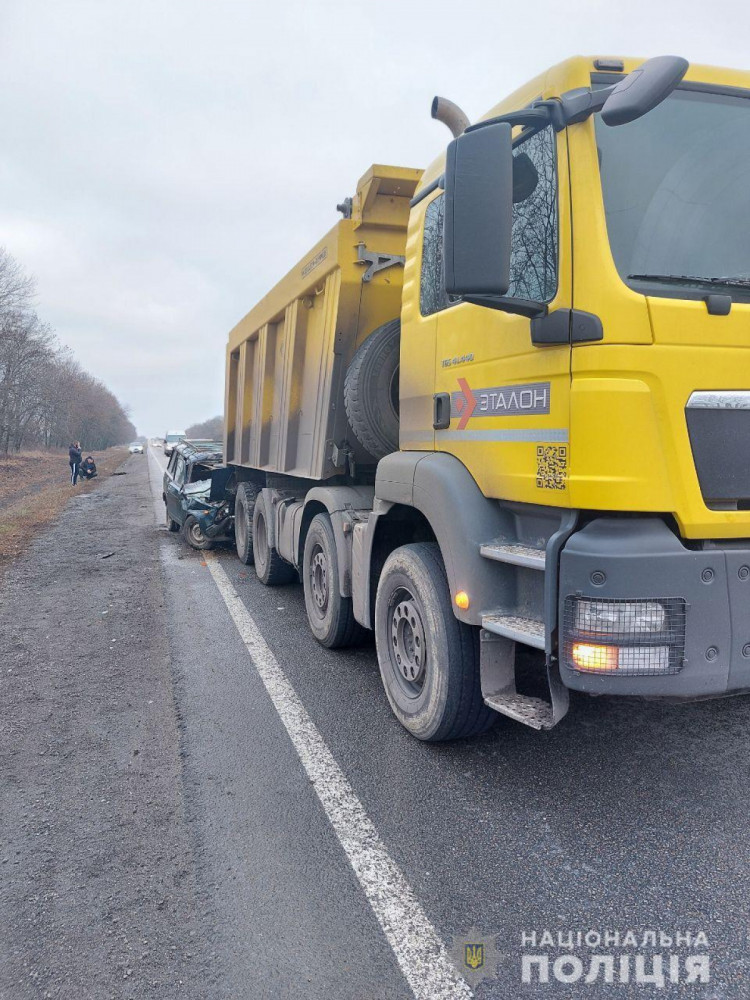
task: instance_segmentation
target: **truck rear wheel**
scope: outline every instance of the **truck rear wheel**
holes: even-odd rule
[[[238,484],[235,500],[235,541],[237,554],[240,561],[247,565],[253,565],[253,520],[254,506],[260,489],[254,484],[247,482]]]
[[[394,714],[411,734],[424,741],[437,741],[468,737],[488,729],[495,722],[496,714],[484,704],[481,692],[477,630],[457,620],[454,616],[445,570],[438,546],[434,543],[415,543],[397,548],[386,560],[377,588],[375,616],[375,638],[381,677]]]
[[[359,443],[377,460],[399,449],[399,371],[400,349],[400,320],[393,320],[376,329],[361,345],[354,355],[345,376],[344,399],[348,420]]]
[[[268,528],[270,516],[265,498],[262,491],[255,500],[253,515],[253,551],[256,573],[260,581],[267,586],[277,586],[291,582],[297,574],[293,566],[284,561],[275,549],[270,545]]]
[[[351,645],[361,638],[361,628],[354,618],[351,598],[341,596],[337,553],[335,539],[330,517],[326,514],[320,513],[313,518],[306,536],[303,559],[303,585],[307,617],[312,633],[319,643],[328,648],[341,648]]]

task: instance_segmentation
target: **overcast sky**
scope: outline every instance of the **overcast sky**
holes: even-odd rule
[[[684,55],[691,61],[750,68],[750,4],[733,0],[631,0],[627,3],[539,0],[516,3],[491,2],[296,0],[230,2],[226,0],[0,0],[0,242],[37,277],[39,311],[88,370],[102,379],[129,408],[140,433],[155,435],[211,416],[222,411],[224,347],[228,331],[337,219],[335,207],[373,161],[424,167],[450,139],[446,128],[428,117],[431,98],[437,92],[458,102],[473,119],[531,76],[572,54]]]

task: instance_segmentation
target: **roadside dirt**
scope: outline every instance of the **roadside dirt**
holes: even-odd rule
[[[128,456],[127,447],[111,448],[96,456],[98,475],[94,480],[79,483],[75,488],[71,486],[67,452],[30,452],[0,457],[0,577],[9,563],[20,555],[38,533],[57,518],[73,494],[91,492],[115,472]],[[145,456],[133,456],[137,459]]]
[[[132,456],[121,469],[124,475],[99,480],[94,491],[73,494],[69,486],[54,487],[69,504],[6,571],[0,590],[0,633],[3,637],[0,762],[0,1000],[78,1000],[209,997],[215,995],[198,923],[193,852],[185,820],[180,733],[173,691],[159,554],[159,540],[144,456]]]

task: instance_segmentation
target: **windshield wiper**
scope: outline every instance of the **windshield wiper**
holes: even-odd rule
[[[698,284],[710,286],[741,287],[750,287],[750,278],[736,277],[709,277],[686,275],[656,274],[628,274],[629,279],[674,284]]]

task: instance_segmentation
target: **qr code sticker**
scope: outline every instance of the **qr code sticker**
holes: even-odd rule
[[[537,463],[536,486],[541,489],[564,490],[566,486],[568,450],[566,446],[558,446],[544,445],[537,447]]]

